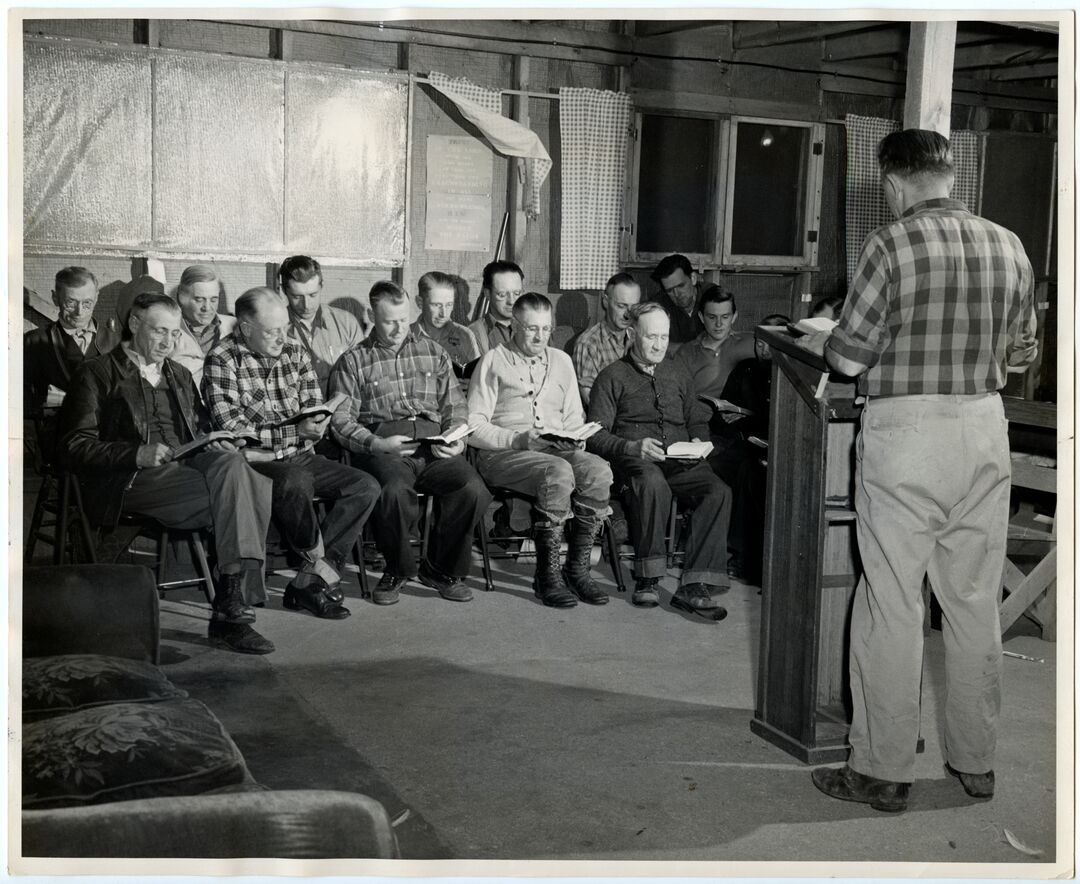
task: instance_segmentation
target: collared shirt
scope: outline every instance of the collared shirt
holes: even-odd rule
[[[307,352],[316,373],[320,388],[325,396],[330,372],[343,353],[360,343],[365,337],[361,324],[352,314],[344,310],[321,304],[310,322],[304,322],[290,313],[289,337]]]
[[[591,388],[597,376],[602,369],[621,358],[628,351],[630,344],[629,330],[610,331],[605,321],[601,321],[582,332],[576,341],[573,352],[573,361],[583,402],[588,403]]]
[[[158,387],[162,378],[162,369],[160,363],[148,362],[142,355],[137,352],[127,343],[123,343],[121,346],[124,352],[131,362],[136,366],[139,373],[152,387]]]
[[[858,393],[873,396],[945,394],[966,395],[994,392],[1005,386],[1007,365],[1021,367],[1032,363],[1037,351],[1032,268],[1017,235],[969,212],[960,201],[940,197],[913,205],[897,220],[874,231],[866,241],[839,322],[827,344],[836,354],[870,368],[858,378]]]
[[[510,344],[512,332],[509,321],[505,323],[494,321],[488,313],[484,316],[470,324],[468,328],[472,331],[481,356],[501,344],[506,345]]]
[[[193,327],[185,320],[181,320],[184,328],[199,345],[204,354],[219,342],[221,337],[221,321],[219,316],[215,315],[211,321],[200,328]]]
[[[431,339],[410,333],[397,351],[381,343],[373,330],[365,340],[342,356],[329,377],[330,394],[346,393],[350,398],[331,417],[331,428],[335,438],[342,446],[359,453],[371,453],[375,434],[371,427],[387,421],[414,421],[420,418],[438,425],[442,433],[467,422],[466,404],[447,353]]]
[[[272,425],[295,414],[302,408],[321,403],[323,398],[316,375],[306,351],[287,339],[281,355],[275,358],[256,353],[247,344],[238,328],[233,334],[225,338],[207,354],[202,383],[203,398],[209,408],[212,422],[216,429],[254,432],[259,436],[262,448],[273,450],[276,459],[283,459],[313,446],[312,440],[301,440],[296,423],[278,427]]]
[[[571,359],[565,352],[548,347],[539,357],[527,356],[513,344],[496,346],[482,357],[471,379],[468,393],[469,423],[475,430],[469,438],[472,447],[484,449],[511,449],[519,432],[535,429],[578,429],[584,424],[584,414]]]
[[[724,387],[733,369],[742,360],[755,358],[754,334],[747,332],[732,331],[718,347],[712,348],[706,345],[712,342],[704,332],[695,341],[685,344],[672,358],[689,373],[693,380],[698,393],[721,398]]]
[[[696,309],[700,295],[700,291],[695,292],[695,303],[691,314],[677,304],[661,289],[648,300],[661,304],[667,311],[671,319],[670,332],[670,342],[679,345],[691,341],[704,332],[704,327]]]
[[[453,321],[449,321],[440,329],[429,330],[424,325],[421,319],[417,319],[411,326],[412,333],[417,336],[431,339],[445,350],[454,364],[463,366],[479,358],[481,354],[474,335],[469,328]]]
[[[77,329],[66,328],[61,321],[58,325],[62,332],[72,339],[81,352],[85,355],[96,334],[96,321],[92,318],[89,323],[85,328]]]

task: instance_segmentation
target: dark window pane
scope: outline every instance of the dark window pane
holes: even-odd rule
[[[637,220],[637,249],[641,252],[713,253],[712,198],[715,123],[711,120],[653,115],[643,115],[642,120],[638,215]]]
[[[735,182],[732,213],[731,252],[737,255],[801,256],[803,252],[803,210],[806,186],[805,177],[809,130],[805,128],[740,122],[737,129]]]

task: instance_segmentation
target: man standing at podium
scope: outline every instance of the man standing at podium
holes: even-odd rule
[[[924,609],[921,588],[926,574],[942,609],[946,655],[945,754],[948,769],[970,796],[989,799],[994,793],[993,761],[1001,695],[1001,641],[997,600],[1005,553],[1011,473],[1006,421],[999,393],[1009,372],[1023,372],[1036,355],[1032,268],[1017,236],[948,198],[955,174],[948,139],[933,131],[909,129],[887,135],[877,148],[882,186],[896,221],[875,230],[866,241],[837,328],[810,342],[835,370],[858,378],[858,392],[866,397],[856,449],[855,509],[858,541],[863,570],[852,608],[850,670],[853,708],[848,765],[841,769],[819,768],[812,773],[815,785],[828,795],[892,812],[905,811],[914,769],[919,723]]]

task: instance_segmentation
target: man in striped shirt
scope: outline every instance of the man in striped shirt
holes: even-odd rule
[[[573,363],[578,379],[578,385],[584,407],[588,407],[591,388],[601,370],[624,356],[630,346],[630,310],[641,301],[641,287],[630,273],[621,272],[612,276],[606,284],[600,303],[602,315],[599,322],[587,329],[578,337],[573,350]]]
[[[379,484],[369,474],[314,453],[313,448],[329,427],[328,416],[295,419],[300,410],[324,402],[317,377],[307,353],[288,338],[288,312],[285,299],[269,288],[256,288],[243,293],[234,306],[238,329],[207,353],[202,384],[203,396],[216,428],[256,434],[261,447],[245,447],[242,451],[255,470],[273,479],[273,520],[284,543],[303,560],[298,574],[286,589],[283,605],[293,609],[303,608],[325,619],[342,619],[349,616],[339,585],[345,562],[380,494]],[[321,527],[314,505],[315,496],[331,502]]]
[[[377,478],[382,487],[372,526],[375,541],[388,565],[371,598],[378,605],[397,603],[400,589],[410,579],[417,579],[449,600],[467,602],[473,595],[464,582],[471,564],[471,535],[491,499],[491,493],[464,456],[464,438],[447,444],[422,440],[461,428],[467,421],[466,404],[447,353],[430,338],[418,336],[409,326],[410,305],[406,292],[391,281],[380,281],[374,285],[368,298],[374,314],[374,328],[365,340],[344,354],[330,376],[331,395],[343,393],[350,398],[331,417],[332,432],[339,445],[351,452],[353,464]],[[435,512],[426,542],[427,558],[418,564],[411,540],[419,518],[418,492],[433,496]]]
[[[1036,355],[1032,269],[1018,237],[948,198],[955,176],[948,140],[934,131],[908,129],[887,135],[878,146],[878,159],[886,198],[897,220],[874,231],[866,240],[837,328],[808,342],[838,371],[858,378],[858,391],[866,397],[856,449],[855,511],[862,575],[856,590],[850,626],[853,714],[848,765],[840,770],[822,768],[812,772],[815,785],[826,794],[894,813],[906,809],[918,738],[924,613],[921,589],[927,575],[942,609],[946,652],[945,753],[948,768],[971,797],[990,798],[994,791],[994,751],[1001,696],[1001,639],[997,600],[1005,553],[1011,473],[1007,427],[1000,396],[1007,372],[1024,371]]]

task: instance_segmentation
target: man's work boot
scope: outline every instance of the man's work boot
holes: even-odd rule
[[[564,581],[560,566],[560,559],[563,530],[561,523],[536,522],[533,531],[537,560],[533,585],[534,593],[546,607],[567,608],[576,606],[577,601]]]
[[[257,619],[254,610],[244,602],[242,589],[243,577],[242,572],[223,574],[217,585],[212,606],[213,610],[213,619],[230,623],[253,623]]]
[[[610,596],[591,578],[591,556],[596,536],[602,523],[596,514],[587,515],[579,513],[572,521],[568,539],[569,545],[565,567],[562,572],[565,582],[573,594],[586,604],[601,605],[608,603]]]

